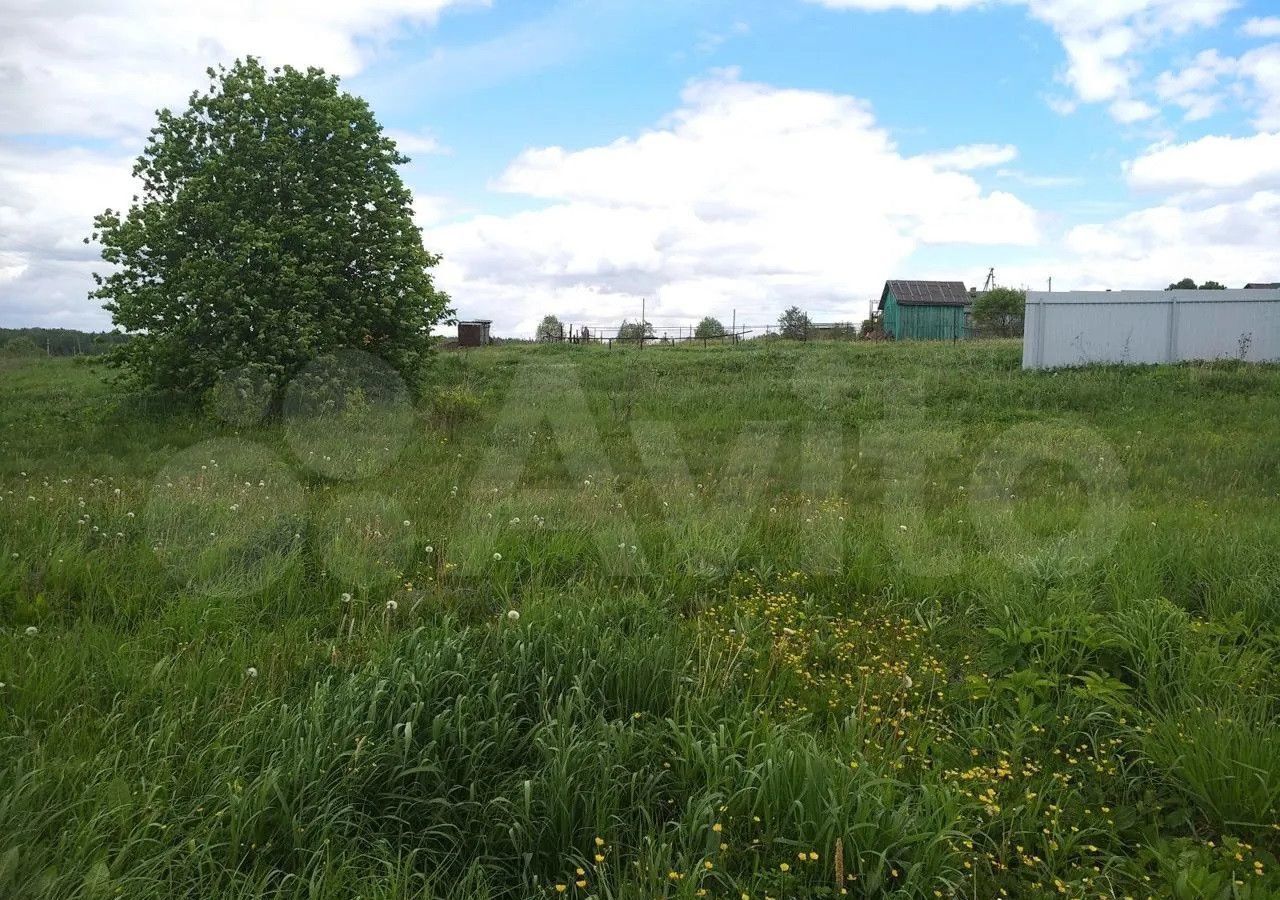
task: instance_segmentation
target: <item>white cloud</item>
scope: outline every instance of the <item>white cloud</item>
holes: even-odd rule
[[[1280,280],[1280,133],[1262,133],[1247,137],[1208,136],[1188,143],[1155,146],[1125,166],[1126,180],[1133,190],[1164,195],[1156,204],[1109,219],[1068,229],[1061,243],[1061,254],[1026,266],[1005,268],[1003,276],[1040,284],[1045,274],[1055,274],[1055,286],[1064,289],[1159,288],[1186,276],[1238,286],[1248,282]]]
[[[529,331],[549,311],[580,324],[638,315],[641,298],[648,298],[650,315],[694,318],[707,313],[774,320],[778,309],[793,302],[831,314],[863,315],[867,297],[919,247],[947,244],[1032,244],[1039,238],[1036,213],[1011,193],[986,191],[962,169],[996,164],[1016,156],[1014,148],[977,145],[917,156],[903,156],[863,101],[839,94],[778,88],[742,81],[731,70],[688,85],[681,106],[660,128],[588,149],[538,148],[523,152],[494,183],[495,189],[549,201],[546,207],[507,216],[482,216],[427,232],[427,245],[446,254],[440,280],[466,314],[494,318],[503,330]]]
[[[1137,190],[1205,196],[1211,193],[1253,191],[1268,189],[1280,190],[1280,133],[1260,133],[1247,137],[1207,136],[1191,142],[1156,147],[1126,165],[1125,172],[1129,185]]]
[[[1068,276],[1054,281],[1065,289],[1111,287],[1161,287],[1187,275],[1218,280],[1235,288],[1253,280],[1273,281],[1280,272],[1280,191],[1261,191],[1243,199],[1196,208],[1170,203],[1134,212],[1109,223],[1080,226],[1068,232],[1063,246],[1075,257],[1058,270]]]
[[[1208,49],[1198,54],[1190,65],[1177,72],[1165,71],[1156,78],[1155,87],[1157,95],[1162,101],[1180,106],[1184,111],[1184,118],[1189,121],[1197,121],[1207,118],[1217,112],[1221,103],[1221,81],[1235,73],[1237,68],[1236,60],[1223,57],[1215,49]]]
[[[1129,98],[1115,100],[1109,107],[1109,112],[1116,121],[1122,124],[1131,124],[1150,119],[1158,115],[1158,110],[1143,101]]]
[[[368,3],[339,0],[189,0],[180,4],[161,0],[47,0],[19,3],[19,9],[6,12],[0,36],[0,132],[15,134],[64,134],[103,137],[133,136],[150,126],[156,106],[181,102],[200,81],[206,65],[248,54],[260,55],[268,64],[320,65],[339,75],[352,75],[366,64],[370,44],[389,38],[397,27],[431,23],[448,6],[480,0],[378,0]]]
[[[1260,130],[1280,129],[1280,42],[1256,48],[1237,58],[1224,57],[1212,49],[1201,52],[1190,65],[1178,72],[1166,71],[1155,80],[1156,91],[1160,99],[1183,107],[1187,121],[1203,119],[1219,110],[1226,88],[1223,82],[1229,82],[1233,92],[1254,113],[1253,122]]]
[[[1003,168],[996,171],[997,177],[1008,179],[1030,187],[1045,188],[1054,188],[1080,185],[1084,179],[1074,176],[1044,175],[1026,172],[1016,169]]]
[[[700,37],[695,46],[695,50],[703,55],[714,53],[730,40],[750,34],[750,24],[743,21],[736,21],[727,30],[704,32]]]
[[[1242,33],[1252,37],[1267,38],[1280,37],[1280,17],[1255,17],[1248,20],[1241,28]]]
[[[939,9],[958,10],[991,6],[998,4],[1024,6],[1032,18],[1049,26],[1061,40],[1068,62],[1062,79],[1071,88],[1077,101],[1087,103],[1110,103],[1110,111],[1119,122],[1128,123],[1151,117],[1155,111],[1131,96],[1133,82],[1141,70],[1138,57],[1151,46],[1168,37],[1217,24],[1226,13],[1236,6],[1236,0],[992,0],[809,0],[830,8],[874,11],[897,9],[928,13]],[[1073,110],[1076,105],[1058,98],[1050,101],[1053,109],[1064,112]]]
[[[1268,130],[1280,130],[1280,42],[1252,50],[1240,57],[1238,67],[1241,77],[1249,82],[1252,102],[1255,109],[1254,123],[1258,128]]]
[[[449,152],[448,148],[442,145],[437,138],[427,132],[417,132],[389,129],[385,135],[395,141],[400,152],[408,156],[445,154]]]
[[[0,144],[0,324],[55,323],[105,328],[108,317],[86,299],[92,285],[90,277],[98,256],[96,247],[86,246],[82,240],[92,232],[92,217],[109,205],[119,209],[128,203],[133,190],[130,158],[106,156],[75,148],[37,152],[29,148]]]
[[[925,155],[923,158],[939,169],[950,169],[960,171],[967,171],[996,166],[1013,161],[1018,155],[1017,148],[1011,145],[975,144],[958,147],[951,150]]]

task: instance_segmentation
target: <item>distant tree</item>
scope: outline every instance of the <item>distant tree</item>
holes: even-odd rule
[[[711,316],[707,316],[702,319],[695,328],[694,337],[703,339],[723,337],[726,333],[724,326],[719,320]]]
[[[1196,281],[1190,278],[1184,278],[1181,280],[1171,284],[1165,290],[1192,290],[1197,289]]]
[[[998,287],[980,294],[974,302],[972,313],[973,321],[979,328],[1002,337],[1018,336],[1022,333],[1025,310],[1026,295],[1025,291],[1011,288]]]
[[[796,306],[791,306],[779,318],[780,334],[786,338],[804,340],[813,324],[807,314]]]
[[[643,323],[624,320],[617,333],[617,341],[640,341],[642,337],[647,340],[653,338],[654,332],[652,324],[647,321]]]
[[[1216,281],[1210,280],[1200,285],[1200,290],[1225,290],[1226,286]]]
[[[561,321],[555,315],[546,315],[537,327],[535,339],[539,342],[549,342],[562,341],[564,337],[564,327]]]
[[[21,357],[43,355],[45,351],[30,337],[25,335],[21,335],[7,340],[0,348],[4,356]]]
[[[227,370],[238,369],[277,390],[316,357],[351,347],[383,359],[412,384],[419,383],[432,344],[430,329],[449,315],[448,296],[435,288],[430,273],[440,258],[423,248],[421,231],[413,222],[412,195],[396,169],[409,161],[382,130],[365,100],[340,91],[337,78],[317,69],[267,69],[252,57],[226,68],[210,69],[207,93],[194,93],[185,112],[162,111],[133,170],[142,186],[128,211],[107,210],[95,218],[93,233],[112,272],[94,277],[98,286],[91,296],[104,302],[118,329],[133,336],[111,355],[140,384],[202,397]]]
[[[861,322],[859,333],[862,338],[869,338],[874,334],[881,330],[881,321],[879,315],[874,312]]]

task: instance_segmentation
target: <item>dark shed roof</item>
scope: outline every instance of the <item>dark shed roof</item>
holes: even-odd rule
[[[1274,283],[1249,283],[1245,285],[1245,289],[1280,289],[1280,282]]]
[[[929,305],[966,306],[973,302],[962,281],[929,281],[891,280],[886,282],[880,299],[879,308],[883,309],[887,296],[891,290],[899,305]]]

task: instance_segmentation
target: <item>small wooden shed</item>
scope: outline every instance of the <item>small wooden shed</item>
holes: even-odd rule
[[[962,281],[928,281],[890,280],[885,283],[879,303],[884,332],[896,340],[960,340],[969,336],[968,319],[973,300]]]
[[[490,328],[493,320],[471,320],[458,322],[458,346],[463,347],[474,347],[485,346],[490,343]]]

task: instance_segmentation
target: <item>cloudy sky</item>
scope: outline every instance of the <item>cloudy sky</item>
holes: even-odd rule
[[[344,77],[344,87],[365,97],[414,162],[404,168],[428,248],[445,254],[437,276],[463,316],[492,318],[501,334],[528,334],[546,312],[582,325],[638,318],[642,298],[656,325],[688,323],[706,314],[763,324],[795,302],[820,321],[862,317],[886,278],[946,278],[980,285],[991,266],[1002,284],[1056,288],[1158,288],[1185,276],[1229,284],[1280,280],[1280,6],[1273,0],[355,0],[186,0],[0,0],[0,324],[109,328],[109,317],[86,298],[98,254],[84,243],[94,212],[129,201],[130,169],[159,106],[181,106],[208,65],[255,53],[269,64],[319,65]]]

